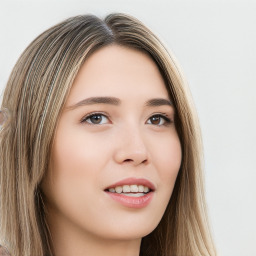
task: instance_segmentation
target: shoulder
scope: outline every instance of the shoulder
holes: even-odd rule
[[[10,255],[6,249],[0,245],[0,256],[10,256]]]

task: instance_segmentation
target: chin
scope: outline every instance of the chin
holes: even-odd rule
[[[138,216],[138,213],[134,213],[132,214],[124,215],[122,216],[122,220],[115,218],[111,219],[111,221],[108,221],[104,227],[99,230],[95,230],[98,234],[98,236],[105,237],[103,238],[114,240],[129,240],[140,239],[146,236],[152,232],[157,226],[159,223],[161,219],[160,217],[152,219],[153,218],[148,218],[148,216]]]

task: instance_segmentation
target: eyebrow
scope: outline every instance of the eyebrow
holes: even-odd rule
[[[161,106],[165,105],[169,106],[173,106],[173,104],[169,99],[159,98],[154,98],[156,99],[151,99],[147,101],[145,105],[150,107]]]
[[[121,100],[117,98],[113,97],[91,97],[82,100],[73,105],[67,107],[66,109],[68,110],[72,110],[77,108],[81,106],[99,104],[107,104],[117,106],[121,105]],[[149,99],[145,104],[145,106],[150,107],[161,106],[165,105],[169,106],[173,106],[173,104],[169,99],[159,98]]]

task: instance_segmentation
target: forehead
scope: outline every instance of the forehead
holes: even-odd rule
[[[84,97],[107,96],[112,96],[121,98],[129,96],[134,97],[135,96],[151,97],[155,96],[168,98],[168,94],[165,85],[164,81],[157,66],[151,58],[146,54],[138,50],[116,45],[110,45],[100,49],[91,55],[85,62],[78,73],[71,90],[68,100],[69,104]]]

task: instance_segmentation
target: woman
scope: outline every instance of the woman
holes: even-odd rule
[[[176,63],[153,33],[135,18],[122,14],[111,14],[103,20],[91,15],[73,17],[49,29],[33,41],[23,53],[13,70],[4,93],[2,110],[8,117],[3,125],[1,133],[1,180],[0,244],[7,248],[11,255],[19,256],[112,255],[139,255],[143,256],[176,255],[216,255],[210,233],[207,221],[201,165],[200,137],[198,123],[185,83]]]

